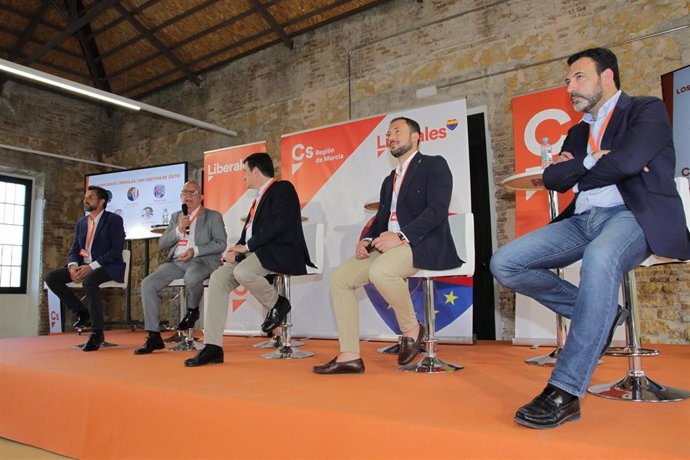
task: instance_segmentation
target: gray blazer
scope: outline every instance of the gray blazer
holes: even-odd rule
[[[196,257],[203,262],[213,271],[220,266],[220,258],[227,246],[227,237],[222,217],[220,213],[216,211],[203,208],[196,220],[195,235],[195,239],[194,243],[197,248],[199,253]],[[177,242],[176,230],[181,214],[181,210],[172,214],[169,224],[165,231],[159,240],[160,251],[169,250],[166,263],[172,260]]]

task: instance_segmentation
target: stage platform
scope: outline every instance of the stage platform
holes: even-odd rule
[[[136,357],[132,351],[143,343],[145,336],[142,332],[116,331],[106,333],[106,339],[120,346],[87,354],[71,347],[88,337],[69,334],[0,340],[0,436],[78,459],[234,459],[257,458],[292,459],[417,459],[494,458],[565,459],[569,458],[682,459],[690,458],[690,401],[658,404],[610,401],[588,395],[584,401],[582,419],[552,430],[538,431],[516,425],[513,421],[514,410],[542,391],[551,369],[528,366],[523,360],[551,350],[516,347],[506,342],[480,342],[476,345],[441,345],[440,357],[466,366],[454,374],[423,375],[398,372],[394,356],[375,353],[381,343],[361,344],[367,371],[362,375],[322,376],[311,373],[312,365],[325,363],[336,355],[337,341],[307,340],[303,349],[315,352],[315,357],[298,360],[262,360],[263,351],[250,347],[261,339],[225,337],[225,364],[185,369],[182,361],[193,353],[163,351]],[[658,382],[687,389],[690,385],[690,345],[660,345],[661,356],[644,360],[645,370]],[[607,383],[625,375],[627,359],[607,358],[595,373],[592,383]]]

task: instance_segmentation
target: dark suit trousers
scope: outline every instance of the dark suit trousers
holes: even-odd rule
[[[86,307],[74,293],[73,289],[67,286],[71,281],[69,270],[65,268],[56,269],[48,273],[45,280],[49,288],[56,294],[63,304],[67,305],[70,309],[76,313],[88,309],[90,316],[93,330],[103,330],[104,321],[101,294],[99,284],[112,280],[104,268],[100,267],[87,276],[82,282],[85,295]]]

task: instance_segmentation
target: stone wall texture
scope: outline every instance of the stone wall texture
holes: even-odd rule
[[[469,108],[485,106],[490,137],[490,163],[495,185],[513,172],[513,154],[511,97],[564,84],[567,55],[591,46],[610,46],[619,58],[623,90],[635,95],[661,95],[659,75],[690,63],[690,33],[687,2],[656,0],[612,0],[607,2],[519,0],[511,1],[451,0],[391,0],[382,6],[295,38],[293,51],[279,44],[204,75],[200,88],[188,82],[157,92],[143,102],[236,130],[239,138],[227,137],[152,116],[105,108],[17,83],[5,83],[0,100],[0,142],[131,167],[188,160],[194,178],[201,178],[202,151],[266,139],[277,166],[280,136],[287,133],[363,117],[465,97]],[[42,253],[44,271],[63,262],[80,209],[75,204],[82,191],[84,173],[101,171],[99,167],[0,150],[0,164],[46,176],[46,210]],[[690,266],[682,264],[637,269],[643,339],[654,342],[690,343]],[[514,239],[515,204],[513,194],[496,185],[485,190],[495,201],[498,245]],[[510,340],[514,331],[514,293],[501,288],[496,303],[502,326],[496,337]],[[133,314],[142,317],[138,293],[142,273],[143,242],[133,242]],[[416,89],[436,85],[438,95],[416,100]],[[121,298],[115,296],[110,316],[123,316]],[[153,256],[152,270],[161,260]]]

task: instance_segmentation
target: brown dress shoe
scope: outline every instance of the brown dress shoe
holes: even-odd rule
[[[337,358],[334,358],[326,364],[313,367],[313,372],[317,374],[329,375],[330,374],[359,374],[364,373],[365,369],[364,363],[361,358],[344,362],[336,362]]]
[[[413,338],[403,336],[401,340],[400,351],[398,357],[398,364],[403,365],[407,364],[413,360],[420,351],[421,346],[421,342],[425,335],[426,331],[424,325],[420,324],[419,327],[419,332],[415,341]]]

